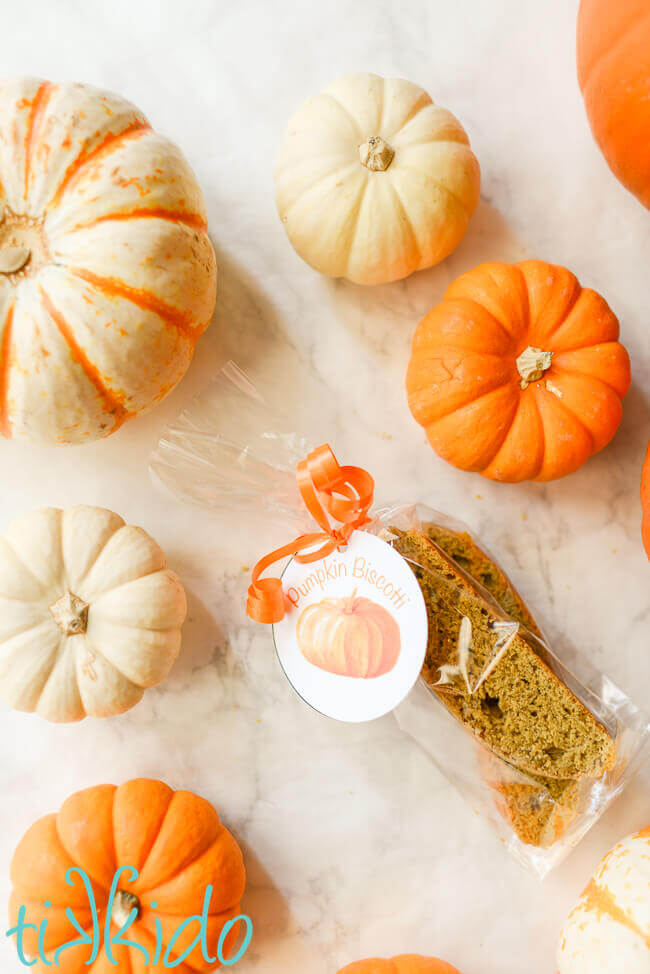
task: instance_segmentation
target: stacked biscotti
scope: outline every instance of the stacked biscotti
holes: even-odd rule
[[[615,746],[610,734],[552,670],[526,632],[539,636],[539,628],[511,582],[469,535],[430,522],[418,530],[402,531],[392,528],[395,548],[408,560],[424,594],[430,634],[422,677],[447,708],[486,746],[481,760],[482,775],[497,795],[497,806],[523,843],[546,847],[558,839],[577,815],[583,783],[603,775],[615,762]],[[507,617],[520,623],[524,631],[507,625]],[[461,667],[459,653],[465,653]]]

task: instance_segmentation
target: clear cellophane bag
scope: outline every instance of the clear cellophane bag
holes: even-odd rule
[[[466,525],[416,502],[402,501],[373,507],[370,521],[364,528],[396,547],[417,576],[427,609],[430,638],[420,680],[393,713],[400,727],[429,754],[447,778],[490,824],[516,859],[543,877],[567,855],[600,816],[645,760],[650,733],[647,718],[607,676],[600,672],[579,652],[557,655],[495,557],[484,548]],[[278,520],[295,533],[314,529],[296,486],[295,468],[317,441],[294,428],[279,399],[255,386],[234,363],[228,363],[213,383],[166,429],[151,458],[151,475],[179,499],[231,517],[234,513],[264,517],[277,528]],[[251,552],[251,558],[265,550],[263,529],[259,530],[260,552]]]

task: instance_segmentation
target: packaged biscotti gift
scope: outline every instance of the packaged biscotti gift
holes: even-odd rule
[[[543,876],[569,852],[619,793],[642,762],[650,731],[647,719],[616,685],[577,652],[564,661],[547,642],[532,612],[496,560],[466,526],[410,499],[381,506],[370,471],[340,463],[328,443],[312,448],[307,435],[291,430],[291,420],[231,362],[208,390],[165,432],[151,460],[152,474],[179,497],[227,514],[261,513],[275,529],[279,518],[286,527],[286,543],[265,551],[263,526],[259,532],[260,549],[247,594],[247,613],[252,620],[269,626],[280,664],[298,694],[319,712],[340,721],[368,721],[393,712],[400,727],[423,747],[474,808],[491,823],[513,855]]]

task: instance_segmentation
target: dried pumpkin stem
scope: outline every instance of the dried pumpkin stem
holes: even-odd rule
[[[40,268],[51,261],[51,257],[44,225],[44,218],[31,216],[14,212],[6,206],[0,210],[0,275],[4,275],[14,286],[24,278],[36,274]]]
[[[26,265],[30,258],[31,252],[29,248],[17,246],[18,247],[7,247],[0,249],[0,274],[11,274],[20,271]]]
[[[529,345],[518,357],[516,360],[517,369],[520,376],[520,386],[522,390],[527,388],[529,384],[542,378],[546,370],[551,367],[552,361],[553,353]]]
[[[360,161],[368,169],[375,172],[384,171],[390,166],[395,154],[395,150],[379,136],[373,136],[364,143],[360,145],[359,150]]]
[[[63,633],[67,636],[84,634],[87,630],[88,620],[89,604],[78,597],[69,591],[50,606],[49,610],[55,621]]]
[[[133,893],[123,890],[118,889],[114,897],[111,915],[111,919],[114,925],[121,929],[125,926],[133,909],[136,909],[136,921],[138,919],[141,907],[139,899]]]

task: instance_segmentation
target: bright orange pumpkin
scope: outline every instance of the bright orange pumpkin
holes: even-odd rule
[[[582,0],[579,11],[577,41],[578,76],[593,134],[614,174],[645,206],[650,208],[650,11],[647,0]]]
[[[459,974],[458,970],[450,964],[436,958],[411,954],[398,956],[388,960],[378,959],[369,959],[356,962],[349,965],[340,970],[337,974]]]
[[[307,661],[320,668],[334,674],[360,678],[373,678],[386,674],[395,666],[401,650],[400,630],[398,624],[386,609],[369,599],[353,595],[343,599],[324,599],[305,608],[299,617],[296,634],[299,649]]]
[[[645,550],[650,561],[650,444],[649,442],[642,470],[641,487],[642,525],[642,537]]]
[[[571,473],[611,440],[622,418],[622,399],[630,385],[630,365],[626,349],[618,342],[619,322],[603,298],[591,289],[583,289],[570,270],[531,259],[514,265],[496,262],[483,264],[460,276],[449,287],[442,301],[421,321],[415,333],[406,383],[409,406],[414,417],[425,429],[431,445],[446,461],[498,481],[549,480]]]
[[[163,943],[167,944],[184,919],[202,912],[206,885],[213,884],[207,935],[208,954],[215,956],[218,940],[225,923],[239,914],[245,883],[245,871],[241,852],[233,836],[222,826],[217,813],[207,801],[187,791],[175,792],[161,781],[136,779],[119,786],[101,785],[75,793],[65,801],[60,811],[36,821],[21,840],[10,863],[13,888],[10,903],[11,926],[15,925],[21,904],[26,906],[26,920],[38,926],[47,918],[48,923],[44,944],[47,959],[51,961],[57,947],[79,937],[64,911],[70,907],[85,930],[92,926],[86,893],[79,876],[73,886],[64,882],[67,869],[80,866],[92,880],[102,932],[109,891],[116,869],[127,864],[140,872],[137,881],[120,883],[111,914],[113,933],[117,933],[134,907],[138,910],[137,919],[123,936],[142,944],[153,958],[156,939],[155,918],[161,922]],[[83,966],[92,949],[83,946],[64,951],[59,957],[59,974],[78,974],[82,972],[126,974],[144,971],[142,954],[134,948],[112,947],[117,966],[110,964],[104,947],[90,966]],[[175,970],[186,974],[215,969],[204,962],[199,944]],[[176,958],[190,945],[199,931],[196,920],[177,941]],[[38,956],[37,932],[27,929],[24,939],[25,954]],[[223,946],[224,958],[232,954],[239,931],[237,923]],[[50,969],[40,959],[30,970],[42,974]],[[147,967],[146,971],[163,971],[163,961]]]

